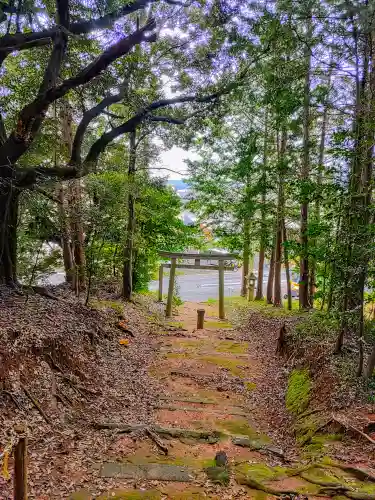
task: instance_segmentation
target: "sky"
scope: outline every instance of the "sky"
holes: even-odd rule
[[[168,177],[170,179],[181,179],[186,178],[187,174],[186,175],[187,169],[186,165],[184,162],[185,159],[192,159],[192,160],[197,158],[197,154],[183,149],[174,145],[170,150],[163,152],[160,157],[158,169],[153,171],[155,175]],[[164,167],[168,170],[165,170],[160,167]]]

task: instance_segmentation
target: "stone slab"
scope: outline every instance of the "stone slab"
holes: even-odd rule
[[[181,466],[154,463],[138,465],[119,463],[109,463],[109,462],[102,465],[101,470],[101,477],[119,478],[126,479],[132,479],[168,481],[187,482],[192,482],[195,478],[195,472],[192,468]]]

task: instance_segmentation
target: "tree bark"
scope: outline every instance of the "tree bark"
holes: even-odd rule
[[[71,183],[70,187],[71,213],[71,227],[74,263],[75,277],[75,284],[77,292],[78,293],[84,289],[86,284],[86,262],[84,242],[84,235],[82,217],[82,199],[80,179],[74,179]]]
[[[259,253],[258,270],[258,275],[256,293],[255,300],[262,300],[263,298],[263,280],[264,272],[265,250],[265,245],[263,241],[261,241],[260,249]]]
[[[269,273],[267,287],[267,304],[272,304],[273,302],[273,287],[274,281],[275,259],[275,241],[271,251],[271,255],[269,267]]]
[[[375,344],[372,349],[371,353],[368,358],[367,363],[365,374],[366,378],[370,378],[374,375],[373,374],[375,367]]]
[[[328,99],[326,96],[324,104],[324,108],[322,118],[322,123],[320,139],[319,150],[317,185],[317,194],[315,204],[315,222],[318,226],[320,222],[320,213],[321,209],[320,198],[320,188],[322,184],[324,165],[325,149],[326,133],[328,121]],[[314,255],[311,259],[310,274],[309,282],[310,288],[309,294],[310,296],[310,305],[313,307],[315,291],[316,291],[316,259]],[[331,82],[332,67],[331,65],[330,67],[327,80],[328,93]],[[313,248],[316,246],[316,237],[315,240],[310,243]]]
[[[285,158],[287,139],[287,132],[285,126],[282,131],[281,141],[279,151],[278,164],[279,176],[278,199],[277,205],[275,245],[275,259],[274,290],[274,306],[278,307],[282,306],[281,285],[282,250],[284,210],[284,180]]]
[[[244,233],[243,261],[242,275],[242,279],[241,296],[245,297],[247,296],[248,282],[249,269],[250,257],[250,222],[247,216],[246,218],[245,216],[243,229]]]
[[[288,241],[285,221],[285,217],[284,217],[282,222],[283,230],[283,235],[284,257],[284,262],[287,284],[287,292],[288,310],[292,310],[292,298],[291,281],[289,261],[289,254],[287,244]]]
[[[261,228],[260,243],[258,267],[258,276],[255,300],[263,300],[263,286],[264,266],[266,242],[266,196],[267,188],[266,184],[267,180],[267,171],[266,173],[268,156],[268,110],[266,107],[265,116],[264,141],[263,148],[263,161],[261,183]]]
[[[67,214],[67,210],[64,193],[64,188],[61,182],[58,188],[58,198],[60,202],[58,207],[59,213],[61,233],[61,242],[63,254],[64,270],[65,270],[66,280],[74,289],[74,270],[70,237],[70,234]]]
[[[17,233],[18,211],[19,193],[11,187],[5,185],[0,189],[0,283],[13,286],[17,283]]]
[[[136,128],[129,134],[129,154],[128,177],[128,217],[126,237],[126,243],[124,251],[123,280],[123,298],[127,301],[131,301],[133,292],[133,250],[134,242],[135,220],[135,212],[134,208],[135,202],[133,190],[134,190],[134,181],[136,165]]]
[[[312,21],[310,12],[307,24],[307,41],[304,51],[306,75],[305,73],[304,96],[303,125],[303,156],[301,174],[301,178],[303,193],[303,199],[301,205],[300,234],[301,255],[300,260],[300,272],[299,295],[300,308],[305,309],[309,308],[309,271],[308,248],[308,213],[309,207],[305,184],[308,182],[310,174],[310,103],[311,57],[311,50],[308,43],[312,35]]]
[[[74,277],[71,281],[73,287],[77,294],[85,288],[86,282],[86,263],[84,241],[84,233],[82,217],[82,202],[81,183],[80,179],[74,179],[69,181],[67,190],[68,202],[68,208],[70,224],[68,231],[71,237],[71,247],[72,273]],[[70,159],[73,149],[73,136],[72,121],[73,123],[72,109],[68,101],[64,100],[61,112],[61,121],[62,139],[67,151],[67,155]],[[69,256],[67,254],[67,264],[69,260]]]

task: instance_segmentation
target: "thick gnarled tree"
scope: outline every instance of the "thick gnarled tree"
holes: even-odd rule
[[[96,118],[105,113],[108,107],[126,99],[123,85],[116,90],[112,86],[106,89],[105,96],[98,102],[90,102],[90,109],[85,108],[75,132],[70,160],[62,165],[43,162],[34,166],[25,163],[24,158],[41,133],[46,119],[54,106],[74,93],[86,90],[91,82],[96,81],[124,56],[129,55],[138,44],[149,44],[157,40],[158,18],[151,9],[162,3],[174,9],[184,5],[179,0],[135,0],[101,16],[85,20],[79,19],[77,8],[81,3],[71,0],[56,0],[55,11],[48,16],[50,26],[38,31],[31,31],[36,24],[32,22],[33,16],[37,16],[39,8],[18,17],[12,25],[12,13],[6,13],[6,32],[0,40],[0,59],[3,64],[8,55],[16,51],[25,51],[29,49],[46,51],[46,45],[50,51],[43,76],[33,98],[19,110],[15,125],[10,131],[10,125],[1,118],[0,127],[0,283],[14,284],[17,280],[17,219],[19,195],[23,189],[33,188],[49,180],[61,180],[78,179],[95,170],[99,158],[109,144],[125,134],[133,132],[143,121],[164,121],[170,123],[182,122],[177,117],[156,115],[158,109],[190,103],[206,103],[215,102],[219,96],[230,91],[235,83],[203,96],[201,90],[196,88],[194,95],[182,95],[169,99],[158,99],[137,107],[133,105],[132,116],[117,117],[116,124],[93,139],[91,146],[84,145],[89,127]],[[118,36],[118,30],[112,30],[110,39],[115,41],[108,45],[88,64],[74,73],[66,63],[67,53],[74,37],[96,32],[90,37],[99,37],[98,46],[102,46],[107,37],[105,31],[124,17],[143,10],[143,14],[133,24],[129,34]],[[103,30],[103,35],[97,35],[98,30]],[[144,13],[148,6],[147,19]]]

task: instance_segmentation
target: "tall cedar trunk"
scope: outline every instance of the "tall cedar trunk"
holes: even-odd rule
[[[303,157],[301,173],[301,180],[303,187],[303,199],[301,205],[300,234],[301,255],[300,262],[300,272],[299,295],[300,308],[305,309],[309,307],[309,272],[308,249],[308,201],[305,184],[308,182],[310,174],[310,91],[311,69],[311,50],[308,41],[307,42],[304,50],[305,64],[304,102],[303,119]],[[307,24],[307,39],[310,40],[312,35],[312,29],[311,12]]]
[[[266,175],[268,152],[268,111],[266,108],[265,119],[264,139],[263,150],[263,159],[261,183],[261,226],[260,245],[258,267],[258,275],[256,293],[255,300],[263,300],[263,287],[264,265],[265,256],[266,238],[266,187],[267,189],[266,182],[267,180]]]
[[[69,225],[67,219],[67,211],[66,202],[64,194],[64,188],[61,182],[58,188],[59,210],[59,214],[61,233],[61,242],[63,254],[64,270],[65,270],[66,280],[74,289],[74,274],[72,252],[70,237]]]
[[[250,222],[248,218],[249,217],[245,217],[243,229],[244,233],[243,261],[242,279],[241,296],[245,297],[247,296],[248,282],[249,269],[250,253]]]
[[[284,261],[285,271],[287,283],[287,292],[288,310],[292,310],[292,298],[291,281],[289,261],[289,255],[287,243],[288,243],[286,226],[285,222],[285,218],[284,216],[282,221],[283,233],[283,237],[284,257]]]
[[[267,285],[267,294],[266,298],[268,304],[272,304],[273,302],[273,286],[274,282],[275,260],[275,241],[274,241],[271,252],[272,252],[271,255],[269,267],[269,273]]]
[[[132,301],[133,285],[133,250],[134,242],[135,216],[134,205],[135,203],[133,190],[134,188],[134,180],[136,164],[136,130],[133,130],[129,135],[129,154],[128,177],[128,217],[126,237],[126,243],[124,251],[123,278],[123,298],[128,301]]]
[[[3,185],[0,191],[0,283],[9,285],[13,285],[17,283],[17,231],[18,209],[19,195],[18,191],[12,189],[11,184],[11,180],[9,177],[9,186]]]
[[[263,298],[263,280],[264,272],[265,250],[265,245],[263,241],[261,239],[260,252],[259,250],[258,272],[258,276],[257,283],[255,300],[262,300]]]
[[[284,189],[283,185],[284,181],[285,158],[287,138],[287,132],[285,128],[283,128],[279,152],[278,162],[279,178],[277,213],[275,242],[275,263],[274,286],[274,306],[280,307],[282,305],[281,286],[282,249],[282,237],[284,214]]]
[[[370,83],[369,93],[368,126],[367,159],[364,179],[365,185],[365,199],[364,201],[366,205],[365,216],[365,223],[367,224],[369,231],[374,223],[374,216],[371,217],[370,208],[373,203],[372,188],[373,190],[373,166],[374,144],[374,139],[375,133],[374,129],[375,115],[375,30],[370,34],[371,60]],[[360,332],[360,347],[361,357],[358,368],[358,374],[362,374],[363,368],[363,303],[362,305],[362,328]],[[369,378],[371,377],[374,369],[372,353],[368,358],[365,376]],[[365,283],[365,275],[363,278],[363,290]],[[367,256],[366,267],[366,272],[369,258]]]
[[[325,146],[327,125],[328,121],[328,100],[326,97],[324,104],[324,108],[322,118],[322,123],[320,139],[319,150],[318,168],[317,185],[317,194],[315,204],[315,222],[318,226],[320,222],[320,213],[321,209],[320,202],[320,188],[322,184],[324,166]],[[309,281],[310,289],[309,293],[310,297],[310,305],[313,306],[316,287],[316,258],[312,256],[310,266],[310,277]],[[327,82],[328,93],[331,82],[332,66],[330,66]],[[311,247],[315,249],[316,243],[316,238],[311,243]],[[323,299],[324,301],[324,294]]]
[[[347,275],[349,279],[345,281],[346,285],[345,289],[343,319],[350,315],[350,325],[355,327],[357,334],[360,354],[357,375],[361,375],[363,370],[363,348],[364,320],[363,316],[364,300],[364,293],[368,264],[370,257],[368,241],[370,237],[370,208],[372,201],[373,149],[374,137],[373,123],[375,116],[375,55],[373,51],[375,45],[372,33],[366,33],[361,48],[363,52],[363,62],[361,68],[357,62],[356,72],[357,78],[357,100],[355,120],[355,136],[354,153],[349,185],[350,195],[350,208],[348,216],[348,233],[349,237],[347,253],[348,257]],[[344,328],[348,322],[349,317],[343,323],[343,327],[337,342],[337,347],[341,347],[338,342],[343,342]],[[358,29],[354,28],[353,34],[358,55]],[[358,80],[361,73],[361,81]]]

